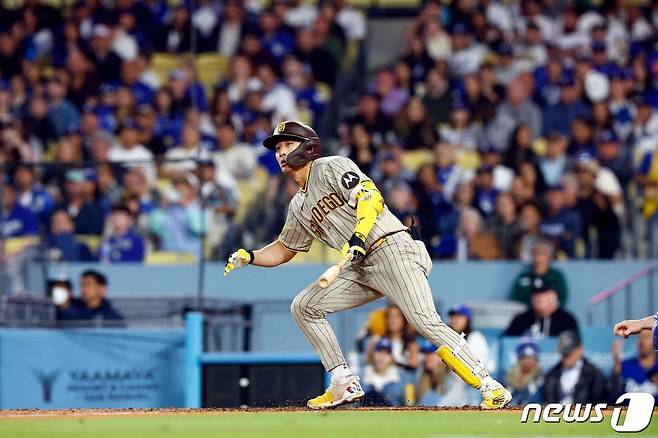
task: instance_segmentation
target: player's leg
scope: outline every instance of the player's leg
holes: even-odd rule
[[[458,334],[443,321],[436,311],[427,277],[431,266],[431,261],[421,242],[413,241],[405,232],[391,238],[370,255],[371,272],[368,277],[373,287],[391,299],[402,311],[409,322],[422,336],[439,347],[437,353],[451,369],[470,385],[481,390],[487,403],[487,397],[485,393],[492,384],[497,389],[500,385],[492,379],[483,364],[471,351],[463,335]],[[506,399],[508,394],[502,394]],[[488,405],[484,407],[499,407]],[[495,397],[501,395],[496,392]]]
[[[315,284],[310,285],[294,298],[291,307],[292,315],[304,334],[320,357],[325,369],[332,374],[332,383],[325,393],[309,401],[308,406],[314,409],[327,408],[358,400],[363,396],[363,392],[358,382],[358,377],[351,375],[346,365],[346,361],[335,335],[326,318],[328,314],[356,307],[381,297],[381,295],[357,283],[352,279],[356,274],[351,267],[346,267],[337,279],[324,290]]]

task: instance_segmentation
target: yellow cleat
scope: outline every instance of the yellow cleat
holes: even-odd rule
[[[481,388],[483,399],[480,405],[483,409],[500,409],[506,406],[511,401],[512,397],[511,393],[495,380],[492,380],[492,382]]]
[[[340,405],[346,404],[358,401],[365,395],[359,383],[359,378],[356,376],[351,376],[338,383],[332,382],[328,389],[321,395],[312,399],[307,402],[307,406],[312,409],[317,410],[321,409],[334,408]]]

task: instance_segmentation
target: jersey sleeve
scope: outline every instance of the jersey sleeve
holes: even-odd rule
[[[356,207],[356,196],[360,189],[363,182],[372,180],[368,176],[364,174],[352,160],[344,157],[336,157],[330,161],[325,176],[329,185],[346,199],[349,205],[354,208]]]
[[[292,208],[290,206],[288,212],[284,226],[279,236],[279,240],[284,247],[296,252],[306,252],[309,250],[313,240],[313,236],[303,227],[294,213]]]

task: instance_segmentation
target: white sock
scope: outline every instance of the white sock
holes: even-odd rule
[[[481,388],[486,388],[491,384],[495,381],[494,380],[491,376],[488,376],[481,380]]]
[[[346,378],[352,375],[350,370],[348,366],[345,364],[336,367],[331,370],[330,369],[331,378],[333,382],[337,382]]]

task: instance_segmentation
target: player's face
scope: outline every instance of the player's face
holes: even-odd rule
[[[287,174],[292,172],[294,170],[286,164],[286,156],[296,149],[296,148],[302,143],[298,141],[286,140],[277,143],[276,148],[276,158],[279,165],[282,171]]]

